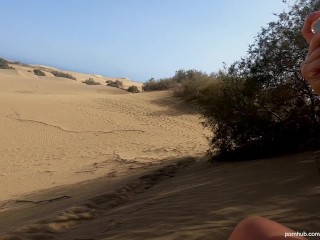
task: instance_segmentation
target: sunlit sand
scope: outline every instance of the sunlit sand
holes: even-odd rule
[[[142,84],[121,78],[109,78],[98,75],[70,72],[77,80],[55,77],[49,73],[50,68],[42,66],[47,76],[39,77],[33,74],[33,67],[14,65],[15,70],[0,70],[0,190],[0,239],[227,239],[236,223],[250,215],[261,215],[277,221],[295,229],[310,231],[319,230],[318,200],[320,195],[320,176],[317,162],[320,152],[312,152],[242,163],[209,164],[204,156],[208,147],[207,138],[210,134],[201,124],[202,120],[194,107],[174,97],[167,91],[147,93],[131,94],[123,90],[105,86],[107,80],[122,80],[125,88],[134,84],[141,89]],[[104,85],[90,86],[81,82],[91,77]]]

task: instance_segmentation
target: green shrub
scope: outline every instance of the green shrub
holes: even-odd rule
[[[46,76],[46,75],[42,70],[38,69],[34,69],[33,71],[35,75],[40,76]]]
[[[140,92],[137,86],[131,85],[133,86],[130,86],[127,90],[128,92],[135,93],[139,93]]]
[[[82,82],[88,85],[102,85],[100,83],[95,81],[93,78],[90,78]]]
[[[312,0],[307,1],[299,0],[288,11],[280,14],[277,21],[272,22],[257,35],[255,43],[250,46],[247,56],[234,64],[216,76],[219,80],[215,87],[209,84],[200,90],[196,98],[205,120],[205,125],[211,129],[213,134],[210,143],[210,153],[214,159],[223,161],[252,159],[271,156],[282,153],[300,150],[309,150],[314,147],[319,147],[320,123],[320,98],[314,94],[310,87],[302,77],[300,73],[300,65],[306,55],[308,47],[300,32],[306,15],[320,8],[320,2]]]
[[[174,77],[172,79],[175,84],[172,84],[175,95],[183,98],[188,101],[191,100],[191,101],[195,100],[200,97],[200,93],[203,88],[208,84],[212,82],[216,81],[216,76],[212,74],[208,75],[207,73],[199,71],[193,69],[191,70],[180,70],[176,72]]]
[[[77,79],[71,75],[71,74],[58,71],[54,71],[56,70],[50,72],[56,77],[61,77],[70,79],[75,80]]]
[[[13,69],[13,68],[9,66],[9,62],[7,60],[0,58],[0,69]]]
[[[208,152],[214,160],[226,161],[237,160],[244,160],[268,157],[285,153],[320,148],[320,97],[315,94],[300,73],[300,65],[307,53],[308,46],[300,31],[306,17],[309,13],[320,9],[320,2],[316,0],[296,0],[289,10],[278,15],[278,20],[269,23],[267,27],[262,29],[255,39],[254,43],[250,45],[247,56],[243,58],[216,74],[208,75],[202,72],[194,70],[180,70],[171,78],[176,94],[184,99],[195,102],[198,106],[204,119],[204,125],[211,130],[210,148]],[[152,80],[150,86],[156,86],[161,81]]]
[[[114,81],[108,80],[106,81],[107,85],[107,86],[119,88],[123,88],[123,82],[119,80]]]
[[[145,91],[158,91],[167,90],[173,88],[174,82],[172,79],[173,78],[168,78],[164,79],[156,80],[153,78],[152,78],[147,81],[148,82],[143,83],[142,90]]]
[[[173,77],[156,80],[152,78],[145,82],[142,87],[143,91],[154,91],[169,90],[173,90],[175,95],[182,97],[188,100],[194,100],[199,93],[200,89],[204,87],[204,85],[216,79],[213,74],[209,75],[206,73],[192,69],[193,70],[178,70]]]

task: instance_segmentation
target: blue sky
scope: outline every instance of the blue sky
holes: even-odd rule
[[[146,81],[152,77],[159,78],[172,76],[179,69],[195,69],[214,73],[223,67],[223,62],[230,64],[246,54],[248,47],[253,41],[255,35],[269,22],[277,18],[272,13],[279,13],[286,7],[281,0],[111,0],[1,0],[0,5],[0,56],[25,63],[50,65],[66,70],[73,70],[88,73],[93,73],[117,77],[126,77],[138,81]]]

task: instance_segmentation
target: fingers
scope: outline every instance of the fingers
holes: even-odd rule
[[[309,48],[308,51],[308,56],[312,55],[312,53],[320,47],[320,32],[316,33],[315,33],[311,41],[310,42]]]
[[[307,63],[311,62],[319,58],[320,60],[320,47],[317,48],[311,52],[309,49],[309,52],[304,62]],[[320,44],[320,39],[319,41],[319,46]]]
[[[312,29],[314,22],[320,19],[320,11],[318,11],[310,14],[306,19],[303,27],[301,31],[304,37],[309,44],[309,49],[308,54],[305,60],[301,66],[301,73],[304,78],[308,81],[317,94],[320,94],[320,32],[316,33],[312,33]]]
[[[309,44],[312,39],[314,34],[312,31],[312,24],[317,20],[320,18],[320,11],[316,11],[308,15],[308,16],[305,21],[304,25],[301,31],[304,37]]]
[[[308,55],[303,63],[302,62],[301,68],[301,72],[302,76],[306,79],[317,94],[320,95],[320,33],[316,33],[310,44],[309,51]]]
[[[309,82],[320,81],[320,59],[318,58],[311,62],[304,62],[301,67],[301,72],[303,77],[309,81]]]
[[[320,95],[320,81],[309,81],[310,85],[311,85],[315,92],[316,93],[319,95]]]
[[[301,67],[301,71],[302,75],[309,83],[315,92],[316,93],[319,95],[320,95],[320,59],[318,59],[314,61],[309,63],[303,63]]]

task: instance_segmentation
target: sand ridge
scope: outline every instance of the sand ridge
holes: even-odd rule
[[[120,89],[103,86],[89,86],[83,83],[63,78],[35,76],[25,65],[17,69],[5,70],[0,70],[0,129],[2,137],[0,141],[0,187],[2,191],[0,201],[16,198],[20,195],[53,187],[70,184],[100,177],[108,174],[121,175],[125,168],[117,162],[119,158],[131,162],[130,168],[138,168],[145,165],[160,164],[165,159],[203,153],[207,144],[199,115],[193,108],[170,96],[170,92],[130,94]]]
[[[0,240],[72,239],[76,240],[137,239],[227,239],[235,225],[247,216],[260,215],[277,221],[299,231],[320,231],[318,201],[320,192],[319,163],[320,151],[246,162],[211,164],[204,156],[208,146],[206,137],[211,135],[202,125],[200,115],[194,107],[174,97],[168,91],[134,94],[130,94],[123,90],[104,86],[89,86],[77,81],[53,76],[39,77],[34,75],[30,66],[13,65],[16,69],[0,70],[0,190]],[[92,76],[104,81],[104,76],[80,74],[76,75],[80,80]],[[50,67],[43,67],[46,71],[50,72]]]
[[[245,217],[255,215],[267,217],[299,231],[315,231],[319,226],[319,210],[317,209],[320,183],[318,167],[319,152],[305,153],[271,159],[265,159],[253,162],[245,162],[213,165],[204,160],[197,160],[193,157],[178,159],[172,164],[167,164],[152,171],[139,175],[113,190],[105,190],[93,196],[88,195],[81,204],[75,204],[68,208],[48,214],[49,217],[31,221],[20,226],[1,236],[0,239],[92,239],[96,240],[117,239],[227,239],[235,225]],[[34,202],[30,205],[49,206],[54,203],[47,202]],[[52,201],[74,201],[70,198],[54,199]],[[35,206],[30,206],[29,214]]]
[[[79,206],[72,207],[48,219],[39,221],[38,223],[35,223],[21,227],[11,233],[24,238],[33,237],[29,235],[32,235],[39,237],[42,239],[51,239],[53,238],[52,234],[64,232],[86,221],[92,220],[100,217],[107,213],[109,214],[111,210],[120,207],[125,204],[136,195],[144,192],[168,178],[174,177],[177,171],[187,167],[195,161],[193,158],[187,158],[179,161],[175,164],[168,165],[158,169],[148,174],[143,175],[134,181],[129,183],[122,187],[113,191],[112,193],[101,194],[87,200],[87,202]],[[23,200],[16,201],[16,204],[22,203],[31,204],[45,204],[51,202],[71,198],[68,196],[63,196],[61,197],[47,200],[37,201],[29,201]],[[12,236],[5,237],[4,235],[3,239],[11,238]]]

